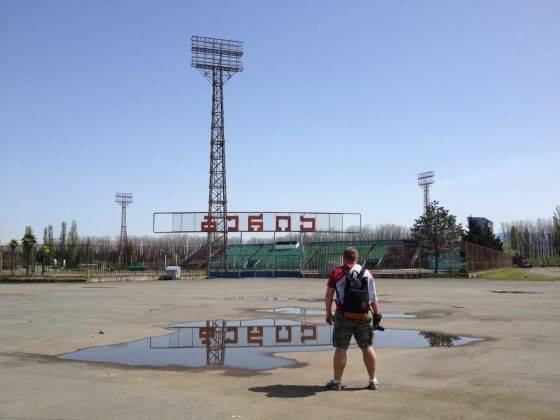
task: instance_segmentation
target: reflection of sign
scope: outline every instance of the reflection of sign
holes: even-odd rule
[[[177,329],[177,342],[179,347],[203,347],[212,344],[215,337],[223,337],[224,347],[273,347],[307,345],[331,345],[331,326],[325,325],[303,324],[295,325],[257,325],[231,326],[215,327],[211,326],[191,327],[182,327]]]
[[[357,213],[332,213],[310,212],[241,212],[227,213],[221,221],[207,212],[175,212],[173,213],[154,213],[154,233],[204,232],[215,232],[218,226],[225,226],[228,232],[293,232],[297,233],[316,232],[339,232],[358,231],[361,227],[361,215]]]
[[[226,344],[236,344],[238,341],[238,328],[236,327],[226,327],[226,336],[224,340],[225,345]],[[232,338],[228,336],[229,332],[233,334]]]
[[[312,325],[303,325],[301,328],[301,340],[302,342],[316,340],[317,338],[317,331],[316,326]]]
[[[291,326],[279,326],[277,327],[276,328],[276,343],[290,343],[292,338],[292,334],[291,333],[292,329]]]

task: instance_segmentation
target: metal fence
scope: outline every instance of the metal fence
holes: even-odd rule
[[[81,244],[70,246],[63,246],[55,245],[51,246],[48,255],[44,256],[39,251],[40,245],[29,249],[19,246],[12,250],[9,246],[0,246],[0,275],[5,276],[21,277],[72,278],[83,278],[87,279],[109,277],[144,277],[159,278],[165,275],[165,267],[169,265],[180,265],[197,249],[186,247],[182,249],[175,249],[162,246],[137,246],[129,245],[126,249],[125,261],[120,261],[118,245],[110,244]],[[191,269],[184,276],[202,276],[206,274],[205,270]]]
[[[511,268],[513,265],[513,258],[511,255],[489,248],[469,243],[465,243],[465,251],[467,266],[467,271],[470,273],[487,270],[502,268]]]
[[[357,248],[360,262],[376,275],[397,275],[406,274],[418,276],[429,275],[437,272],[447,274],[472,272],[512,266],[512,257],[505,253],[469,243],[452,244],[441,250],[437,270],[435,256],[411,241],[371,240],[367,241],[349,240],[348,241],[300,242],[290,248],[272,243],[229,245],[224,259],[220,254],[223,250],[213,249],[212,262],[208,268],[208,248],[204,246],[194,246],[181,249],[174,249],[161,246],[127,246],[126,264],[120,263],[118,245],[94,244],[84,244],[71,247],[53,246],[47,258],[41,256],[37,246],[29,252],[20,246],[13,250],[8,246],[0,246],[0,275],[17,277],[38,276],[49,278],[78,278],[91,279],[109,277],[133,277],[160,278],[165,275],[165,267],[171,265],[182,266],[182,277],[206,277],[210,271],[211,277],[328,277],[333,267],[342,265],[342,253],[349,245]]]

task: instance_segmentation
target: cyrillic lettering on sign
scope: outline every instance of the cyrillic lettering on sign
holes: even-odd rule
[[[227,231],[230,232],[237,232],[239,229],[239,216],[235,215],[228,215],[227,217],[226,215],[227,225]],[[233,221],[234,222],[233,225],[230,225],[229,221]]]
[[[261,213],[257,215],[249,215],[248,218],[248,231],[251,232],[261,232],[264,230],[263,213]]]
[[[301,226],[300,224],[300,231],[303,232],[315,232],[316,228],[316,218],[312,217],[306,217],[302,214],[300,217]]]
[[[211,215],[205,215],[204,218],[203,222],[201,222],[201,231],[206,232],[215,232],[216,230],[216,223],[213,219]]]
[[[285,215],[279,215],[277,216],[276,217],[276,225],[275,230],[278,232],[290,232],[291,230],[291,216]],[[284,227],[282,227],[282,221],[284,221]]]

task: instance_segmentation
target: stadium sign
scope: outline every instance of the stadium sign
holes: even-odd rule
[[[294,212],[263,212],[234,212],[225,214],[225,219],[228,233],[245,232],[289,232],[296,233],[319,232],[341,233],[352,231],[359,231],[361,227],[361,214],[357,213]],[[153,233],[183,233],[216,232],[216,218],[207,212],[158,212],[153,214]]]

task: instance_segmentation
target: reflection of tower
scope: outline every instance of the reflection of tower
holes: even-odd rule
[[[209,224],[207,241],[209,254],[208,263],[210,268],[212,253],[212,248],[221,253],[223,266],[226,261],[227,231],[227,206],[225,150],[223,89],[223,84],[235,74],[243,70],[241,59],[243,52],[243,43],[231,40],[195,36],[191,37],[192,66],[198,69],[212,84],[212,93],[210,169],[208,222]]]
[[[116,202],[121,205],[121,227],[119,243],[119,266],[126,266],[127,233],[126,222],[126,207],[132,203],[132,193],[116,193],[115,198]]]
[[[429,191],[431,187],[435,181],[435,174],[433,170],[428,172],[418,173],[418,185],[423,189],[424,193],[424,210],[427,208],[430,201],[429,196]]]
[[[212,367],[219,367],[224,365],[225,359],[225,334],[226,322],[222,320],[212,320],[206,322],[207,331],[213,331],[213,334],[209,334],[209,338],[206,345],[207,355],[207,366]]]

